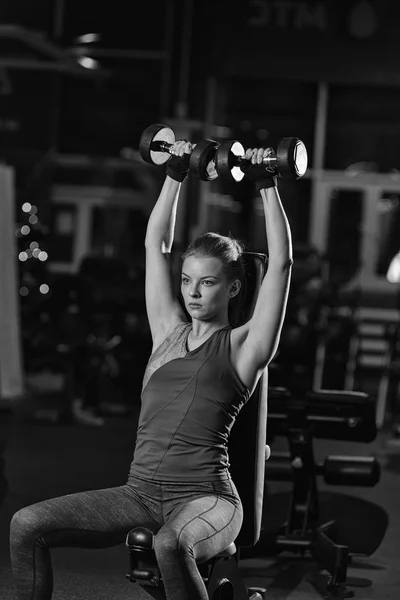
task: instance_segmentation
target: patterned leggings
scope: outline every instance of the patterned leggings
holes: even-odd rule
[[[196,563],[204,562],[226,548],[238,535],[242,524],[243,514],[241,502],[231,479],[220,482],[164,483],[144,480],[131,476],[126,484],[119,487],[76,493],[44,501],[21,509],[13,517],[10,529],[10,545],[13,574],[18,594],[18,600],[51,600],[53,586],[53,578],[50,549],[58,547],[104,548],[124,543],[129,530],[137,526],[146,526],[155,532],[155,552],[163,580],[167,600],[208,600],[208,595]]]

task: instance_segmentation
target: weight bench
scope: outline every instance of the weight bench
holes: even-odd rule
[[[215,556],[210,561],[197,565],[206,585],[209,598],[213,600],[262,600],[266,590],[262,588],[246,588],[239,571],[240,547],[253,547],[260,537],[264,484],[265,462],[269,455],[269,448],[266,443],[267,399],[267,371],[261,378],[253,395],[242,409],[232,429],[229,440],[230,473],[239,493],[243,506],[244,515],[242,527],[237,539],[221,553]],[[137,527],[128,532],[126,543],[129,554],[129,571],[126,576],[129,581],[138,583],[155,598],[165,598],[161,576],[153,548],[154,532],[144,527]],[[241,303],[230,316],[231,325],[238,325],[247,321],[252,314],[266,267],[266,255],[257,253],[245,253],[246,273]]]
[[[314,456],[313,439],[318,438],[369,443],[375,439],[377,432],[375,420],[375,401],[364,392],[323,390],[308,392],[301,398],[294,397],[284,388],[269,388],[268,430],[269,439],[279,436],[287,437],[290,452],[272,453],[266,467],[266,481],[293,481],[290,497],[289,514],[275,541],[277,549],[303,552],[309,550],[318,564],[330,574],[327,589],[334,596],[348,596],[353,594],[345,588],[349,558],[349,547],[339,542],[340,525],[333,519],[325,523],[320,522],[317,482],[317,476],[321,476],[328,485],[359,486],[375,486],[380,478],[380,465],[375,457],[331,455],[326,457],[323,462],[316,463]]]

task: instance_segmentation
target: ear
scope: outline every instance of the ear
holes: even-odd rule
[[[241,283],[239,279],[237,279],[232,282],[229,293],[229,297],[232,298],[236,296],[239,292],[241,288]]]

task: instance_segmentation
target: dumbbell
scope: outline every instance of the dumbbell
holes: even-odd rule
[[[306,146],[298,137],[285,137],[279,142],[276,152],[271,150],[270,155],[264,158],[263,162],[267,172],[288,179],[299,179],[305,174],[308,162]],[[222,179],[226,181],[234,181],[238,182],[242,180],[245,174],[241,168],[245,164],[250,163],[249,159],[245,158],[245,150],[242,144],[235,140],[222,143],[216,151],[215,158],[215,164],[218,175]]]
[[[144,161],[156,165],[163,165],[168,161],[171,155],[171,149],[175,141],[175,134],[171,128],[162,124],[153,124],[144,130],[141,136],[139,144],[139,152]],[[217,178],[216,169],[209,169],[210,163],[215,158],[215,152],[219,145],[216,141],[206,139],[194,145],[190,159],[190,170],[202,180],[207,181]]]

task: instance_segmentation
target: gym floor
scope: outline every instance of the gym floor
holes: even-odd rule
[[[21,507],[46,498],[83,490],[118,485],[125,480],[132,453],[137,417],[122,418],[108,418],[104,427],[97,428],[78,425],[55,425],[48,423],[24,420],[0,412],[0,435],[9,438],[6,453],[6,472],[10,487],[9,492],[0,510],[0,596],[2,600],[16,600],[10,567],[8,543],[9,524],[12,514]],[[372,444],[365,444],[319,441],[315,445],[316,458],[320,460],[329,454],[347,454],[377,457],[381,463],[382,473],[380,482],[373,488],[329,488],[319,480],[318,487],[321,498],[328,493],[337,509],[336,516],[346,518],[357,538],[365,537],[365,516],[352,516],[350,507],[348,513],[346,497],[370,501],[387,512],[389,522],[382,541],[370,556],[354,557],[348,569],[349,583],[364,583],[365,587],[351,587],[356,599],[397,600],[400,596],[400,445],[390,444],[388,434],[382,431]],[[265,541],[270,527],[281,523],[284,516],[282,498],[288,498],[288,483],[268,483],[268,491],[265,495],[262,538],[252,554],[240,560],[240,569],[246,584],[267,587],[269,600],[313,600],[327,597],[324,586],[328,573],[320,570],[311,558],[292,554],[269,555]],[[142,600],[151,597],[138,586],[127,582],[125,577],[128,561],[126,547],[120,546],[106,550],[57,549],[52,551],[54,571],[54,589],[53,600]],[[284,450],[284,440],[277,439],[272,446],[273,450]],[[376,525],[373,517],[368,524]]]

